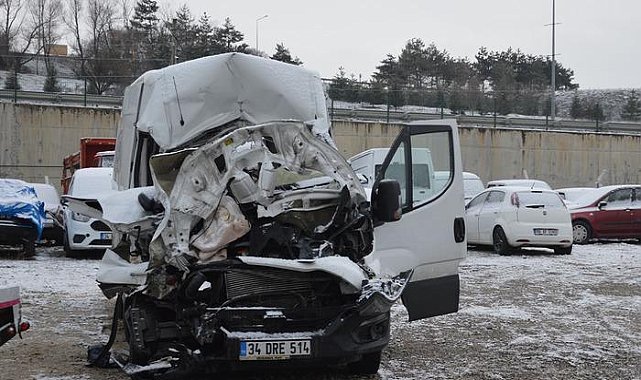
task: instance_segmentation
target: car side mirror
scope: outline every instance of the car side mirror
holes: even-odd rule
[[[402,215],[400,198],[401,192],[400,185],[397,180],[389,179],[384,179],[379,182],[376,188],[373,192],[372,203],[374,217],[381,222],[390,222],[400,220]]]
[[[607,204],[607,202],[606,201],[602,201],[598,203],[598,208],[600,209],[604,208]]]

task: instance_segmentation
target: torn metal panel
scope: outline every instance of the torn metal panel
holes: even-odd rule
[[[191,234],[212,235],[213,230],[203,232],[199,224],[211,225],[212,221],[217,220],[216,213],[225,194],[229,194],[228,206],[233,198],[237,204],[254,204],[258,218],[282,218],[281,223],[292,224],[310,235],[327,230],[316,231],[316,226],[329,224],[337,215],[338,206],[359,205],[366,201],[364,191],[348,164],[338,152],[312,134],[306,124],[295,122],[276,122],[255,126],[238,128],[217,138],[197,149],[153,156],[150,163],[159,198],[167,211],[154,235],[150,247],[152,266],[172,261],[184,267],[184,259],[174,259],[178,256],[200,258],[202,251],[205,261],[211,253],[222,249],[224,244],[231,242],[229,238],[220,240],[220,244],[205,243],[206,239]],[[238,238],[248,231],[249,227],[238,207],[225,207],[230,217],[237,221],[236,232],[233,237]],[[297,182],[310,177],[325,177],[325,187],[294,190]],[[342,214],[344,224],[350,216]]]
[[[137,264],[131,263],[123,259],[111,250],[107,249],[101,260],[96,280],[100,283],[141,286],[145,284],[147,279],[147,269],[148,263],[139,263]]]
[[[250,227],[249,223],[240,210],[239,206],[234,201],[230,196],[223,196],[216,211],[211,219],[205,220],[206,228],[198,235],[192,236],[191,243],[195,248],[199,250],[199,258],[201,262],[207,262],[213,259],[223,259],[227,256],[221,252],[227,244],[241,237],[250,231]]]

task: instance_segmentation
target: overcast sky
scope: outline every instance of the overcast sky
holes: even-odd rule
[[[551,26],[544,26],[551,23],[552,0],[461,0],[439,1],[411,0],[326,0],[319,2],[276,0],[252,0],[226,1],[193,0],[186,2],[196,19],[205,11],[218,26],[227,16],[245,36],[245,41],[253,47],[256,43],[256,20],[263,15],[269,16],[258,22],[258,47],[271,55],[277,43],[282,43],[310,69],[319,71],[323,77],[333,77],[340,66],[366,81],[388,52],[397,56],[409,38],[420,38],[428,44],[433,42],[441,49],[446,49],[453,57],[468,57],[472,59],[480,46],[485,46],[492,50],[504,50],[509,47],[518,48],[528,54],[551,55]],[[641,88],[641,0],[556,0],[556,44],[557,60],[575,71],[575,81],[583,88]],[[180,0],[165,0],[164,5],[174,9],[185,2]]]

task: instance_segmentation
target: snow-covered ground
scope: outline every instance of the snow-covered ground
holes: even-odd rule
[[[400,304],[393,308],[392,336],[390,344],[383,354],[383,362],[378,374],[370,379],[641,379],[641,244],[617,242],[575,246],[571,256],[557,256],[546,250],[523,250],[521,254],[507,257],[498,256],[489,251],[471,249],[461,268],[461,300],[459,313],[409,323],[405,322],[406,312]],[[19,284],[22,288],[24,316],[33,323],[24,340],[15,339],[0,348],[0,378],[4,380],[32,379],[37,380],[111,380],[128,378],[120,371],[84,367],[87,346],[107,339],[104,328],[108,326],[112,303],[104,299],[94,280],[99,262],[95,260],[76,260],[64,258],[58,249],[44,249],[32,260],[0,259],[0,286]],[[338,379],[351,377],[337,372],[319,374],[316,370],[311,374],[297,372],[286,376],[282,373],[266,376],[272,378]]]

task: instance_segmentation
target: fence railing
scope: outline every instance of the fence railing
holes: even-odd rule
[[[476,125],[486,127],[502,127],[548,129],[552,128],[556,129],[624,132],[637,134],[641,132],[641,123],[635,122],[606,121],[597,123],[593,120],[556,119],[554,123],[549,119],[541,117],[518,117],[498,115],[455,115],[419,110],[407,111],[390,108],[346,108],[330,104],[329,112],[331,119],[350,119],[367,121],[400,122],[427,119],[436,119],[444,117],[456,118],[461,125]],[[0,101],[8,102],[36,104],[78,106],[96,108],[111,108],[120,109],[123,97],[114,96],[62,93],[53,93],[7,90],[0,90]]]

